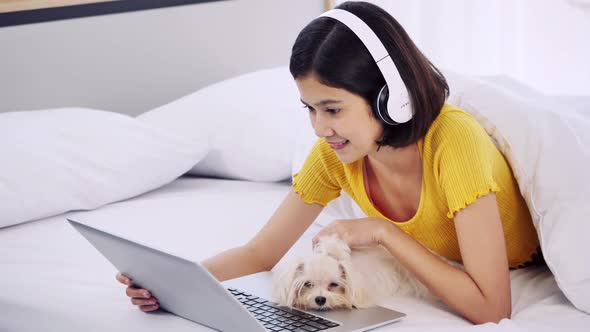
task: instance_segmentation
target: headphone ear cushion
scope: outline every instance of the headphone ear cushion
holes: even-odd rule
[[[387,106],[389,95],[387,84],[381,88],[375,102],[374,108],[377,118],[378,118],[387,124],[391,125],[395,125],[397,124],[389,115],[388,111]]]

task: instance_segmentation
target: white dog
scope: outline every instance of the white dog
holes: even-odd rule
[[[345,242],[334,236],[321,237],[311,256],[297,259],[274,274],[273,291],[273,300],[283,306],[296,307],[308,310],[324,310],[344,308],[367,308],[375,305],[380,301],[392,295],[411,295],[421,297],[433,297],[427,288],[406,269],[382,246],[361,249],[352,251]],[[458,263],[448,262],[455,265]]]

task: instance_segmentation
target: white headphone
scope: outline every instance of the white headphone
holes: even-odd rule
[[[381,72],[386,82],[379,92],[377,98],[374,102],[375,111],[382,121],[390,125],[395,125],[407,122],[413,118],[412,107],[407,89],[392,59],[378,37],[367,24],[358,17],[348,11],[340,9],[332,9],[319,16],[322,17],[330,17],[342,23],[355,33],[370,53]]]

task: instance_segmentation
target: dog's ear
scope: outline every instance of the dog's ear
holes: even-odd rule
[[[282,306],[292,306],[295,295],[295,280],[304,273],[304,264],[303,259],[297,259],[273,272],[273,278],[272,297],[275,302]]]
[[[295,276],[299,276],[299,275],[303,274],[304,270],[304,263],[299,263],[296,268],[294,274],[295,272]]]
[[[351,266],[350,261],[339,261],[338,264],[340,272],[341,283],[346,286],[344,287],[348,297],[349,295],[352,299],[353,295],[354,289]]]
[[[347,280],[347,273],[345,265],[341,262],[339,262],[339,267],[341,274],[341,276],[340,276],[342,280]]]
[[[345,293],[353,307],[360,308],[365,308],[373,306],[374,304],[371,300],[369,295],[367,292],[367,285],[364,284],[362,275],[355,273],[352,266],[351,261],[340,261],[339,266],[341,273],[341,277],[344,282],[345,288]]]

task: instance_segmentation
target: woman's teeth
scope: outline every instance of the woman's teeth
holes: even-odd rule
[[[349,141],[347,140],[344,141],[336,143],[330,143],[331,148],[337,150],[341,149],[345,147]]]

